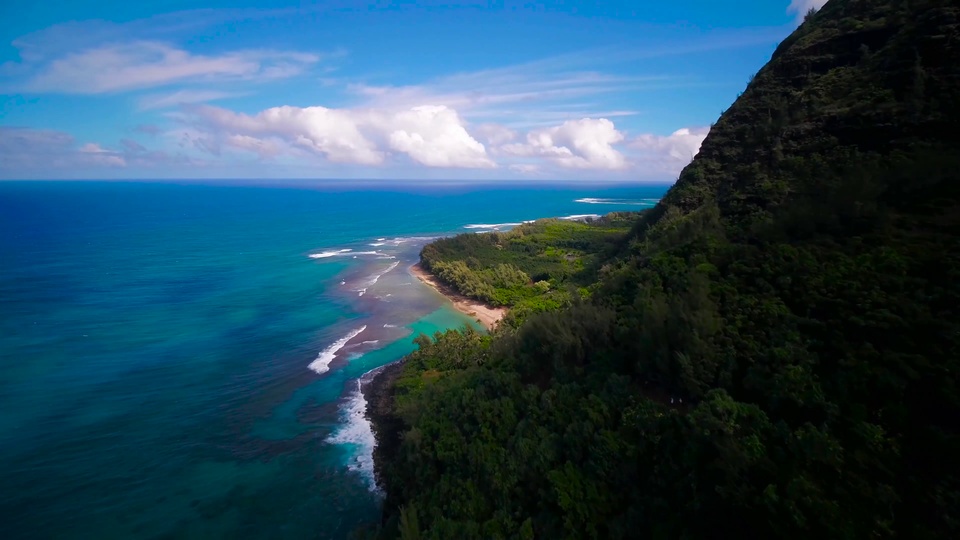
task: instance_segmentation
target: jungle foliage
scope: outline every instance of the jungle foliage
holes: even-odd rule
[[[557,288],[568,282],[592,292],[487,335],[466,331],[421,338],[421,349],[383,375],[370,409],[379,445],[375,454],[378,477],[387,494],[381,538],[959,538],[960,523],[960,205],[960,7],[952,2],[831,0],[784,41],[736,102],[716,122],[697,156],[659,205],[636,220],[625,240],[580,245],[531,242],[541,254],[553,247],[584,260],[582,274],[561,256],[524,266],[510,249],[476,238],[475,263],[463,261],[472,272],[489,272],[502,263]],[[445,254],[466,249],[462,244],[438,242],[424,252],[424,261],[449,263]],[[515,283],[511,269],[500,283]]]
[[[527,314],[557,309],[568,304],[573,297],[584,293],[581,288],[596,281],[598,262],[614,254],[641,213],[616,212],[600,218],[581,221],[557,219],[543,219],[520,225],[511,230],[476,234],[463,234],[435,241],[424,247],[421,253],[421,265],[460,293],[496,306],[508,306],[513,308],[507,324],[517,325]]]

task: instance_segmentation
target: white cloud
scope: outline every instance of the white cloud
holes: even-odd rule
[[[517,133],[513,130],[498,124],[487,123],[476,126],[474,129],[475,134],[485,141],[489,145],[494,147],[512,141],[517,138]]]
[[[256,153],[262,158],[269,158],[279,155],[283,150],[282,145],[270,140],[259,139],[251,136],[234,134],[227,137],[225,143],[231,147]]]
[[[686,165],[690,162],[697,153],[703,141],[709,132],[709,128],[684,128],[677,130],[668,136],[660,136],[648,134],[637,136],[629,142],[629,147],[637,151],[636,161],[643,167],[650,170],[675,175]]]
[[[291,148],[298,148],[322,155],[331,162],[365,165],[382,165],[391,153],[404,154],[417,163],[432,167],[488,168],[497,166],[487,156],[485,146],[470,135],[456,111],[443,106],[420,106],[397,111],[381,110],[332,109],[318,106],[302,108],[287,106],[271,108],[252,116],[210,106],[199,106],[186,109],[204,135],[193,138],[209,148],[213,147],[206,138],[218,140],[239,136],[245,137],[242,144],[231,144],[235,148],[251,150],[272,140],[271,152],[275,155]],[[252,139],[262,141],[255,144]]]
[[[194,166],[203,165],[199,161],[157,150],[149,150],[135,141],[128,139],[121,140],[120,149],[107,148],[98,143],[91,142],[79,145],[71,135],[60,131],[0,126],[0,177],[13,178],[45,178],[90,177],[91,171],[117,170],[132,166],[165,169],[172,165]]]
[[[0,126],[0,168],[6,177],[18,171],[29,171],[41,168],[69,168],[83,165],[118,166],[125,166],[126,162],[119,153],[109,151],[94,143],[87,143],[77,147],[74,138],[68,134],[60,131]]]
[[[525,143],[516,143],[503,146],[501,150],[506,153],[517,156],[541,156],[551,159],[562,167],[584,169],[608,169],[612,170],[624,168],[627,164],[624,156],[612,146],[623,141],[625,136],[616,129],[612,121],[605,118],[596,119],[585,118],[578,120],[569,120],[559,126],[528,132]]]
[[[74,138],[68,134],[60,131],[0,126],[0,173],[7,177],[15,176],[21,171],[27,171],[41,164],[51,167],[58,167],[74,160],[76,152]]]
[[[824,6],[828,0],[791,0],[791,2],[787,9],[787,12],[797,15],[798,20],[802,20],[811,9],[818,10]]]
[[[7,63],[3,67],[4,72],[24,76],[24,80],[13,86],[22,92],[47,93],[97,94],[164,86],[175,83],[250,80],[260,80],[289,77],[300,73],[321,59],[318,55],[289,51],[259,50],[241,50],[218,55],[198,55],[163,42],[153,41],[135,41],[131,42],[107,44],[70,52],[54,57],[30,55],[26,64]]]
[[[368,165],[380,165],[384,159],[384,154],[359,129],[357,120],[350,111],[315,107],[302,108],[287,106],[270,108],[253,116],[209,106],[191,109],[204,120],[212,135],[244,135],[261,139],[274,137],[294,146],[298,146],[323,155],[332,162]]]
[[[633,115],[638,111],[611,108],[608,102],[610,96],[624,92],[632,93],[657,88],[688,85],[690,81],[659,73],[623,74],[623,55],[611,50],[592,50],[569,53],[500,67],[441,75],[415,84],[398,86],[354,81],[340,81],[361,107],[380,109],[409,108],[425,104],[442,105],[455,110],[462,116],[478,124],[477,136],[486,143],[496,145],[507,142],[488,137],[479,127],[485,124],[498,124],[501,128],[528,129],[585,117],[607,117]]]
[[[456,111],[443,106],[420,106],[387,117],[387,124],[395,126],[389,135],[389,144],[391,149],[408,154],[414,160],[424,165],[436,167],[490,168],[496,165],[487,157],[484,145],[477,141],[466,131]]]
[[[240,93],[227,92],[212,90],[179,90],[175,92],[167,94],[155,94],[144,96],[138,100],[139,106],[141,110],[145,110],[174,107],[185,104],[200,103],[212,101],[225,98],[241,96]]]
[[[98,144],[94,143],[87,143],[80,147],[79,152],[87,157],[91,163],[112,166],[118,166],[123,167],[127,165],[126,161],[119,153],[107,150],[103,148]]]
[[[541,171],[540,166],[533,164],[514,164],[509,166],[509,169],[526,175],[535,174]]]
[[[397,86],[378,81],[338,80],[362,107],[396,109],[428,104],[444,105],[457,111],[463,117],[476,124],[493,123],[522,131],[558,125],[568,120],[583,118],[612,118],[640,114],[637,110],[621,105],[626,102],[635,103],[639,92],[716,85],[714,81],[699,80],[693,75],[650,60],[670,56],[692,55],[710,51],[776,44],[783,36],[782,28],[748,28],[705,31],[691,28],[683,30],[671,29],[679,37],[668,40],[641,40],[643,44],[633,47],[610,47],[577,51],[505,66],[443,75],[408,85]],[[487,144],[504,144],[485,139],[485,134],[477,130],[476,135]]]

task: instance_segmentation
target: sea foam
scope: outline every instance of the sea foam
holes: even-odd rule
[[[337,352],[341,349],[352,339],[367,329],[365,325],[350,332],[321,351],[315,360],[308,365],[309,369],[319,374],[326,373],[329,369],[329,365],[335,357]]]
[[[341,249],[339,250],[331,250],[320,252],[321,253],[310,254],[309,257],[314,259],[327,258],[341,255],[353,251],[350,249]]]
[[[588,219],[595,219],[601,216],[597,214],[577,214],[575,215],[571,215],[558,218],[562,220],[578,221],[582,221]]]
[[[496,229],[504,227],[512,227],[521,225],[521,222],[514,222],[512,223],[488,224],[472,224],[466,225],[462,228],[469,229]]]
[[[363,389],[385,366],[381,366],[363,374],[356,382],[356,386],[342,406],[340,410],[342,424],[335,432],[326,439],[327,443],[342,445],[349,447],[354,451],[348,465],[349,470],[359,473],[367,483],[371,492],[381,494],[376,482],[374,471],[373,451],[375,446],[375,439],[370,422],[366,416],[367,402],[363,393]]]
[[[328,250],[318,253],[310,254],[309,257],[315,259],[321,259],[333,257],[350,257],[355,259],[359,256],[375,256],[379,258],[392,259],[397,258],[393,256],[379,251],[362,251],[356,252],[351,249],[342,249],[338,250]]]
[[[636,200],[632,199],[622,199],[600,198],[584,197],[586,198],[574,199],[576,203],[595,204],[626,205],[647,206],[651,206],[657,203],[659,199],[644,198]]]
[[[380,273],[374,275],[366,282],[362,288],[358,289],[359,296],[363,296],[366,292],[369,287],[377,283],[382,276],[388,273],[393,270],[400,264],[398,260],[390,265],[387,269]]]

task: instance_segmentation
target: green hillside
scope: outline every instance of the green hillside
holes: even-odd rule
[[[960,538],[960,315],[960,25],[960,6],[953,2],[832,0],[786,39],[736,102],[717,120],[698,155],[659,205],[642,215],[627,235],[596,260],[594,280],[562,308],[530,315],[517,328],[505,327],[491,336],[453,333],[421,342],[421,350],[377,380],[370,405],[378,440],[377,473],[387,495],[381,537],[426,538],[885,538]]]

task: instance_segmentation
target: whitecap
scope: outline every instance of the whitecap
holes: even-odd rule
[[[358,289],[359,295],[357,296],[363,296],[366,292],[369,287],[377,283],[382,276],[388,273],[393,270],[399,265],[399,261],[394,261],[388,268],[382,272],[378,274],[373,275],[368,281],[364,283],[362,288]]]
[[[341,424],[337,430],[326,439],[328,443],[346,446],[352,450],[353,458],[349,460],[348,469],[361,475],[367,483],[370,491],[376,493],[381,494],[376,482],[374,471],[373,451],[376,443],[371,424],[366,416],[367,402],[362,390],[385,366],[370,371],[362,375],[356,382],[356,387],[340,407]]]
[[[353,251],[350,249],[341,249],[339,250],[331,250],[320,252],[321,253],[310,254],[309,257],[314,259],[327,258],[341,255]]]
[[[658,202],[659,202],[659,199],[651,198],[643,198],[635,200],[631,199],[596,198],[590,197],[587,197],[574,200],[578,203],[593,204],[628,205],[643,206],[649,206]]]
[[[329,365],[335,357],[337,352],[341,349],[352,339],[361,333],[366,329],[366,325],[352,331],[326,348],[321,351],[315,360],[308,365],[309,369],[319,374],[326,373],[329,369]]]
[[[509,222],[511,223],[487,224],[472,224],[466,225],[462,228],[469,229],[497,229],[505,227],[513,227],[521,225],[526,222]]]
[[[576,215],[571,215],[558,218],[562,220],[578,221],[582,221],[589,218],[594,219],[601,217],[597,214],[578,214]]]
[[[376,256],[382,258],[396,258],[383,252],[373,250],[371,251],[360,251],[356,252],[351,249],[341,249],[339,250],[329,250],[309,255],[309,257],[317,259],[342,256],[348,256],[355,259],[359,256]]]
[[[399,246],[406,243],[411,242],[424,242],[434,240],[442,237],[440,236],[412,236],[408,237],[396,237],[386,241],[387,242],[394,246]],[[384,239],[379,239],[379,241],[384,241]]]

